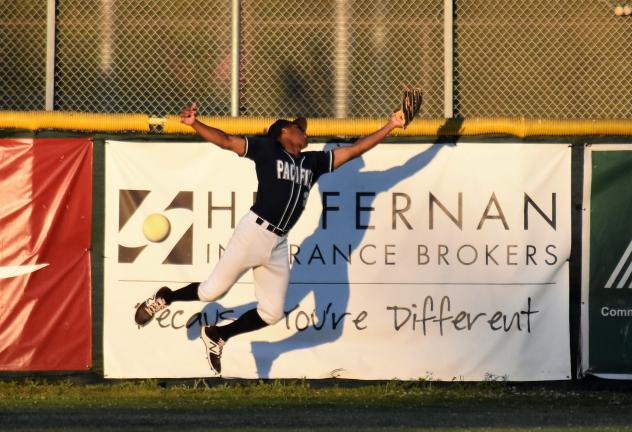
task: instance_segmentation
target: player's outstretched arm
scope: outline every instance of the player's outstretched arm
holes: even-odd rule
[[[203,139],[216,145],[224,149],[230,150],[241,156],[244,155],[246,147],[246,140],[242,137],[229,135],[219,129],[207,125],[197,120],[197,106],[195,102],[183,109],[180,115],[180,119],[181,123],[191,126]]]
[[[390,118],[387,124],[375,132],[359,139],[352,145],[347,147],[339,147],[334,150],[334,170],[345,163],[363,154],[374,147],[384,139],[393,129],[404,126],[404,118],[398,113],[393,113]]]

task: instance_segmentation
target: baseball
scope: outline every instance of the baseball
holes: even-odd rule
[[[166,239],[170,232],[170,223],[168,219],[163,215],[159,213],[155,213],[148,216],[145,220],[143,224],[143,232],[145,236],[149,241],[154,242],[161,242]]]
[[[626,16],[628,16],[632,14],[632,5],[628,4],[626,4],[623,8],[623,14]]]
[[[614,9],[614,11],[615,15],[620,16],[622,16],[624,14],[624,10],[623,6],[619,5],[617,5]]]

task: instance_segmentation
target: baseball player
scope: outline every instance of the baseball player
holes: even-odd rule
[[[405,125],[406,119],[401,113],[394,113],[382,128],[348,146],[326,151],[307,151],[306,120],[300,117],[292,121],[279,119],[270,126],[267,137],[244,137],[231,135],[196,120],[197,106],[193,103],[181,112],[181,123],[191,126],[204,140],[254,161],[258,182],[258,188],[254,204],[237,225],[224,253],[206,281],[193,283],[175,291],[163,286],[151,297],[137,306],[135,320],[138,325],[145,325],[160,311],[175,301],[214,301],[222,297],[247,270],[253,269],[257,306],[227,325],[201,327],[201,338],[204,342],[210,367],[217,376],[221,373],[221,355],[225,343],[236,335],[257,330],[277,322],[283,318],[285,301],[290,275],[287,235],[299,218],[305,207],[310,189],[321,175],[327,174],[376,146],[394,129]]]

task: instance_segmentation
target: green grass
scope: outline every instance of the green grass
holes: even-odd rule
[[[136,431],[229,430],[368,430],[373,431],[476,430],[511,431],[536,430],[555,431],[586,430],[632,430],[632,392],[623,385],[601,388],[578,383],[513,384],[493,381],[478,383],[444,383],[432,381],[371,383],[336,381],[272,381],[268,382],[208,381],[163,382],[154,380],[84,383],[69,379],[59,381],[22,379],[10,381],[0,381],[0,430],[132,430]]]

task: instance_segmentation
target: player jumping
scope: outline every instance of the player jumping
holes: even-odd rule
[[[404,126],[408,119],[400,112],[393,114],[385,125],[370,135],[360,138],[352,145],[325,151],[303,151],[307,146],[306,121],[303,117],[292,121],[281,119],[270,125],[267,137],[244,137],[229,135],[196,119],[197,106],[193,103],[181,112],[181,122],[192,127],[203,139],[254,161],[258,182],[258,188],[254,205],[239,222],[224,252],[208,279],[200,283],[195,282],[175,291],[165,287],[160,288],[155,294],[137,307],[135,318],[136,324],[145,325],[160,311],[175,301],[199,301],[212,302],[222,297],[247,270],[253,269],[257,307],[246,312],[230,324],[219,326],[201,326],[201,332],[211,369],[218,376],[221,372],[221,357],[223,346],[233,336],[257,330],[280,321],[284,315],[284,307],[290,272],[287,235],[299,218],[305,207],[310,189],[321,175],[332,172],[340,166],[370,150],[383,140],[393,129]]]

